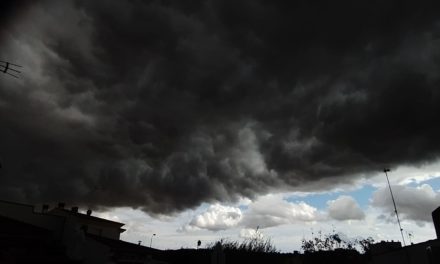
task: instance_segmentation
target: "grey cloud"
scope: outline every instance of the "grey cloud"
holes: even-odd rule
[[[425,222],[432,222],[432,218],[431,215],[432,211],[438,207],[440,203],[440,194],[433,190],[431,186],[425,184],[418,187],[413,187],[397,185],[391,187],[392,188],[399,216],[403,219]],[[385,215],[394,220],[395,217],[394,212],[393,204],[391,200],[391,196],[387,188],[381,188],[374,193],[372,198],[371,205],[375,207],[380,208],[384,211]]]
[[[194,207],[204,202],[231,201],[272,191],[308,188],[324,189],[353,180],[352,175],[362,173],[367,175],[384,167],[427,162],[438,159],[439,109],[439,58],[437,6],[426,2],[414,4],[363,1],[359,3],[346,2],[317,4],[275,1],[196,1],[189,3],[165,1],[48,1],[27,2],[19,6],[10,4],[7,28],[1,30],[0,57],[22,64],[25,70],[20,80],[0,78],[0,156],[4,164],[0,182],[1,198],[33,202],[55,202],[59,200],[89,206],[129,206],[153,213],[171,213]]]

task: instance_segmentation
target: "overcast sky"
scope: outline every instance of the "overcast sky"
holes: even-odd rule
[[[130,222],[133,228],[124,235],[131,240],[153,231],[139,223],[150,221],[157,230],[167,230],[174,241],[190,246],[196,234],[213,238],[225,235],[245,237],[259,226],[285,250],[290,250],[296,242],[281,239],[287,234],[298,239],[311,234],[311,228],[350,230],[352,236],[360,235],[399,239],[399,232],[387,236],[388,224],[394,226],[393,209],[382,170],[388,167],[404,223],[420,233],[419,240],[434,236],[429,213],[440,204],[438,159],[440,152],[440,28],[439,7],[432,1],[347,1],[329,2],[248,0],[244,1],[116,1],[49,0],[45,1],[1,1],[0,58],[23,66],[19,80],[7,75],[0,75],[0,199],[34,203],[65,203],[98,210],[104,215]],[[162,247],[181,247],[163,242]]]

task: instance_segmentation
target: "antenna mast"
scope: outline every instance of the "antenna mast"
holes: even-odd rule
[[[388,172],[391,170],[386,168],[383,170],[386,176],[387,181],[389,188],[392,200],[393,203],[396,216],[399,227],[403,242],[404,246],[406,246],[405,239],[404,240],[403,230],[401,226],[400,220],[399,218],[397,209],[393,194],[389,180],[387,173]]]
[[[2,72],[5,74],[7,74],[15,78],[20,78],[16,75],[20,73],[22,73],[16,69],[19,68],[23,67],[22,66],[8,62],[0,60],[0,72]]]

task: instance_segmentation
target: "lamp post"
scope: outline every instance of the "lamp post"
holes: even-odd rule
[[[152,246],[152,241],[154,236],[156,236],[156,234],[152,234],[150,241],[150,249]]]
[[[386,177],[390,192],[396,216],[400,231],[402,237],[403,245],[406,246],[405,239],[404,240],[403,230],[401,226],[400,220],[398,214],[397,209],[394,198],[393,194],[389,180],[387,173],[388,172],[391,170],[386,168],[383,170],[386,176]]]

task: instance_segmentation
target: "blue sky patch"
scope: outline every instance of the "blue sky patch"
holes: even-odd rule
[[[421,185],[426,184],[430,185],[433,189],[433,190],[437,192],[440,191],[440,177],[436,177],[425,181],[419,182],[421,183],[412,182],[409,184],[408,185],[408,186],[413,187],[417,187]]]
[[[370,185],[366,185],[361,188],[354,191],[345,191],[326,193],[309,195],[305,197],[297,196],[289,196],[286,200],[290,202],[299,202],[303,201],[308,204],[321,210],[327,209],[327,202],[330,200],[334,200],[342,195],[346,195],[351,196],[359,203],[360,207],[364,209],[368,206],[369,200],[376,188]]]

